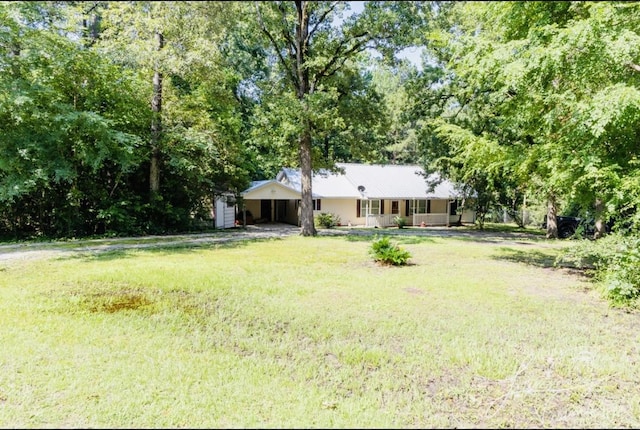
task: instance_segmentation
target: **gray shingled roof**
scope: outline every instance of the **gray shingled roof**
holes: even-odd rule
[[[364,196],[377,199],[397,199],[452,198],[459,197],[461,193],[452,182],[443,179],[433,190],[429,190],[423,169],[416,165],[373,165],[349,163],[337,163],[337,167],[344,169],[344,174],[334,173],[324,170],[313,175],[312,190],[314,198],[362,198],[363,194],[358,191],[359,186],[364,186]],[[300,174],[300,169],[283,168],[278,175],[277,180],[297,191],[301,191]],[[436,174],[429,176],[430,181],[439,178]]]

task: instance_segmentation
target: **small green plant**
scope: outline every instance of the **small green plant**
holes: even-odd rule
[[[331,228],[336,226],[340,224],[340,217],[334,214],[330,213],[324,213],[324,212],[317,215],[315,219],[316,225],[320,226],[324,228]]]
[[[371,247],[370,252],[376,262],[387,265],[392,265],[399,266],[406,265],[411,255],[408,251],[402,248],[398,245],[390,241],[389,237],[386,236],[374,241]]]
[[[401,229],[405,227],[407,223],[407,221],[405,218],[398,215],[394,217],[394,222],[396,226],[400,229]]]

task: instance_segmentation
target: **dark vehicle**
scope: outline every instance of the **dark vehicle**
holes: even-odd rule
[[[583,221],[580,217],[562,216],[556,216],[556,220],[558,232],[558,237],[562,239],[568,238],[574,235]],[[547,217],[545,214],[544,220],[542,226],[543,230],[547,228]]]
[[[595,219],[584,219],[579,217],[565,216],[556,216],[556,219],[558,231],[558,238],[563,239],[570,238],[580,229],[581,234],[585,237],[592,237],[595,232]],[[610,221],[605,224],[606,233],[610,233],[613,223],[614,222]],[[542,226],[543,230],[547,228],[547,216],[545,215]]]

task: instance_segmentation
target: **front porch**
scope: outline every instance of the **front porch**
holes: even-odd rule
[[[405,216],[407,226],[448,226],[456,224],[461,217],[458,215],[451,215],[447,213],[430,213],[426,214],[416,214]],[[379,215],[369,214],[365,219],[365,227],[377,227],[381,228],[397,226],[394,220],[397,214],[387,214]],[[461,223],[473,223],[475,220],[472,213],[467,212],[462,214]]]

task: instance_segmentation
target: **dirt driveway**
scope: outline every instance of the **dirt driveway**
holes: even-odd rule
[[[97,253],[117,250],[180,246],[197,246],[234,241],[285,237],[300,234],[300,228],[292,225],[275,223],[246,226],[246,229],[236,228],[207,233],[172,235],[157,235],[121,238],[87,239],[47,242],[33,242],[13,244],[0,244],[0,263],[14,261],[51,258],[86,253]],[[377,233],[394,236],[466,237],[493,243],[497,242],[506,243],[539,237],[527,232],[495,232],[472,230],[464,228],[450,227],[406,228],[402,229],[392,228],[381,229],[367,228],[350,228],[318,229],[318,235],[323,236],[352,235],[365,236]]]

